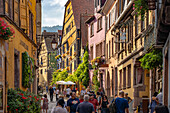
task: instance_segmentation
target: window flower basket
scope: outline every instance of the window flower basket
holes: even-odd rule
[[[67,51],[66,53],[68,56],[69,52],[69,51]]]
[[[10,36],[12,36],[15,37],[13,36],[15,32],[13,28],[6,23],[1,17],[0,20],[0,38],[4,38],[2,39],[7,40],[13,37]]]
[[[67,67],[66,69],[68,72],[69,68],[69,67]]]
[[[136,10],[136,14],[137,16],[141,16],[141,20],[144,20],[145,16],[145,11],[146,13],[149,9],[147,0],[135,0],[133,6],[133,10]]]
[[[61,56],[64,58],[67,56],[64,54]]]
[[[76,54],[78,53],[74,52],[74,56],[76,56]]]

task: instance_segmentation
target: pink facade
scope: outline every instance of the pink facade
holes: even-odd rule
[[[87,23],[88,23],[88,40],[89,56],[89,61],[92,61],[90,60],[97,58],[95,57],[100,57],[104,55],[105,51],[104,52],[105,44],[105,17],[103,16],[99,13],[96,13],[101,9],[100,6],[101,6],[100,3],[97,3],[97,4],[94,11],[94,16],[90,19],[89,19]],[[105,89],[105,71],[106,70],[98,68],[100,69],[99,77],[101,86],[102,87]],[[93,74],[93,70],[91,70],[89,71],[90,81],[90,85],[92,82]]]

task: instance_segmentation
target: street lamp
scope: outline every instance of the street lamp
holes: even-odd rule
[[[51,46],[54,51],[57,47],[57,43],[54,37],[51,43]]]

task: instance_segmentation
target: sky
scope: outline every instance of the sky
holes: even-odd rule
[[[42,26],[49,26],[62,25],[63,23],[64,12],[65,8],[64,5],[66,4],[67,0],[42,0]]]

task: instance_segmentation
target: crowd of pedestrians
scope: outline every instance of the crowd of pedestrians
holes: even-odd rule
[[[80,95],[77,95],[77,93],[76,89],[71,90],[70,87],[66,87],[68,88],[64,90],[62,94],[60,93],[59,89],[54,88],[50,87],[49,89],[50,97],[50,101],[53,101],[53,95],[55,92],[56,96],[56,101],[57,101],[56,105],[51,112],[52,113],[129,113],[129,105],[132,101],[132,100],[128,95],[128,93],[124,93],[123,91],[120,91],[118,95],[116,94],[113,100],[110,102],[107,96],[106,96],[101,88],[100,87],[98,91],[96,94],[93,90],[92,92],[89,87],[87,87],[86,91],[84,87],[83,87],[80,93]],[[155,92],[151,100],[151,105],[150,103],[149,108],[151,113],[162,113],[159,111],[167,111],[167,109],[168,108],[160,106],[162,105],[162,89],[161,92],[159,94]],[[47,113],[48,106],[48,102],[47,95],[44,95],[43,106],[43,111],[47,111],[45,112]],[[167,113],[169,112],[164,112]]]

